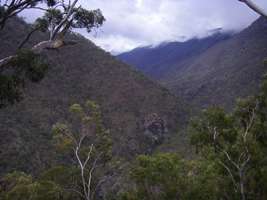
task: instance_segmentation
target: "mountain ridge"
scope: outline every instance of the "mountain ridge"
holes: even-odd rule
[[[173,62],[161,65],[153,65],[151,68],[147,67],[147,63],[151,63],[149,59],[142,59],[142,55],[136,57],[126,53],[118,58],[138,69],[151,77],[167,88],[179,97],[183,97],[185,101],[191,103],[199,108],[206,108],[213,105],[220,106],[230,109],[233,107],[236,98],[242,98],[256,93],[262,80],[262,76],[265,72],[265,68],[263,64],[263,60],[267,55],[267,23],[265,18],[259,18],[247,28],[240,32],[226,39],[214,43],[208,48],[204,48],[206,41],[200,44],[199,50],[194,55],[182,57],[178,50],[184,50],[177,46],[176,54],[178,51],[178,55],[172,56]],[[155,55],[152,62],[160,62],[160,58]],[[150,54],[157,55],[157,51],[163,51],[161,48],[156,51],[155,50]],[[195,51],[194,47],[189,45],[188,51]],[[138,59],[138,63],[133,63],[131,59]],[[241,86],[246,84],[246,88]],[[223,95],[227,93],[228,95]]]
[[[197,38],[193,38],[184,42],[174,42],[164,43],[164,45],[159,45],[153,48],[149,48],[145,47],[141,48],[137,48],[129,52],[118,55],[118,58],[142,71],[147,75],[155,79],[157,79],[168,70],[168,67],[170,67],[178,60],[182,60],[190,58],[202,51],[206,50],[215,44],[219,42],[227,39],[231,37],[231,34],[221,33],[215,33],[208,37],[201,39]]]

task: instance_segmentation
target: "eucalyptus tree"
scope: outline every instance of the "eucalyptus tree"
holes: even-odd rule
[[[54,6],[59,3],[58,2],[57,0],[0,0],[0,29],[3,29],[9,19],[26,10],[31,9],[42,9],[42,8],[38,6],[42,3],[43,5],[50,6]]]
[[[109,131],[104,128],[99,107],[97,104],[92,101],[87,101],[84,106],[77,104],[72,105],[69,110],[70,112],[69,120],[64,123],[58,123],[54,125],[53,130],[54,142],[58,150],[63,153],[67,153],[74,161],[73,166],[79,170],[78,183],[73,185],[72,190],[84,200],[92,200],[96,199],[96,193],[103,183],[108,179],[105,175],[105,166],[111,158],[112,144],[109,135]]]
[[[70,41],[66,40],[66,34],[70,32],[73,28],[78,29],[84,28],[87,32],[91,32],[93,29],[98,28],[103,25],[105,19],[100,9],[92,10],[88,10],[84,8],[79,4],[79,0],[50,0],[44,2],[47,4],[40,4],[43,6],[39,8],[36,4],[44,1],[37,1],[31,2],[28,7],[23,9],[30,8],[40,9],[44,14],[43,16],[37,19],[34,25],[34,31],[30,32],[30,35],[36,30],[40,30],[44,32],[49,32],[47,41],[42,41],[34,45],[31,49],[34,53],[40,54],[44,49],[57,49],[63,46],[68,45],[72,45],[78,43],[75,41]],[[0,60],[0,68],[7,66],[10,62],[17,55],[13,55],[7,57]],[[30,36],[29,35],[22,43],[20,46],[21,47],[26,43]],[[7,8],[5,8],[5,4],[4,3],[2,7],[3,13],[6,13]],[[4,16],[7,14],[2,14]]]
[[[12,18],[26,9],[34,8],[39,2],[40,4],[42,0],[0,0],[0,28],[3,29],[8,19]]]
[[[266,142],[266,133],[267,129],[266,122],[266,110],[267,95],[266,91],[267,82],[265,82],[262,93],[256,97],[251,97],[245,100],[240,100],[234,112],[229,114],[219,108],[211,108],[205,111],[204,112],[201,118],[194,120],[191,125],[191,141],[193,145],[195,145],[199,153],[206,159],[214,162],[215,166],[220,169],[222,175],[225,175],[225,179],[231,186],[228,193],[232,199],[240,199],[244,200],[249,199],[266,199],[266,186],[265,181],[267,177],[265,173],[267,164],[266,161],[266,153],[267,149]]]
[[[38,43],[28,50],[18,51],[15,55],[11,55],[7,57],[0,59],[0,88],[2,88],[0,95],[0,106],[15,102],[19,100],[21,96],[21,80],[23,80],[20,74],[28,74],[29,67],[22,67],[25,66],[30,66],[31,69],[37,69],[39,74],[40,65],[43,73],[45,71],[42,62],[34,62],[38,59],[32,57],[40,58],[42,53],[44,50],[57,49],[67,45],[74,45],[78,43],[77,41],[66,39],[66,35],[74,29],[85,29],[88,33],[95,29],[96,29],[103,25],[105,19],[100,9],[92,10],[88,10],[84,8],[79,4],[79,0],[0,0],[0,26],[4,27],[8,19],[12,17],[26,9],[39,9],[43,14],[43,16],[38,18],[32,25],[32,29],[20,44],[18,48],[23,48],[33,34],[38,31],[43,32],[47,34],[47,40]],[[5,72],[9,72],[11,68],[14,72],[11,77],[7,77]],[[13,87],[13,91],[9,89]]]
[[[93,10],[88,10],[79,5],[79,0],[68,1],[62,0],[53,5],[48,7],[45,11],[44,16],[38,21],[42,23],[46,22],[47,26],[47,30],[49,33],[49,39],[40,43],[36,45],[33,49],[54,48],[58,48],[69,43],[65,39],[66,34],[74,28],[85,28],[87,32],[91,32],[91,30],[95,28],[99,28],[103,23],[106,20],[99,9]]]

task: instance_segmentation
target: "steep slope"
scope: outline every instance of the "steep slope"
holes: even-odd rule
[[[133,64],[147,74],[149,74],[156,80],[169,89],[178,96],[182,97],[188,102],[194,104],[199,108],[204,108],[211,105],[219,105],[227,108],[231,108],[237,98],[247,96],[256,92],[261,81],[263,75],[266,71],[263,61],[267,55],[267,20],[261,17],[249,27],[241,32],[225,40],[215,43],[207,48],[203,48],[203,51],[198,51],[191,56],[180,56],[188,52],[196,52],[194,45],[187,50],[176,51],[175,56],[171,57],[175,60],[170,63],[162,64],[160,68],[162,73],[155,76],[155,68],[147,68],[147,63],[155,62],[155,58],[151,59],[148,55],[144,60],[142,56],[138,56],[138,64],[132,62],[130,59],[137,59],[136,57],[132,57],[130,53],[122,56],[131,58],[123,59],[128,63]],[[164,48],[153,49],[151,54],[157,55],[157,52],[165,52]],[[205,42],[200,44],[200,49],[202,45],[205,47]],[[139,66],[145,66],[144,68]]]
[[[175,94],[183,96],[186,100],[194,103],[198,106],[205,107],[212,105],[220,105],[230,109],[237,98],[249,96],[256,93],[263,77],[266,71],[263,61],[267,56],[267,20],[263,18],[260,18],[249,27],[240,33],[228,40],[220,43],[214,46],[194,59],[175,65],[168,73],[161,77],[160,81],[174,92]]]
[[[202,39],[195,38],[185,42],[176,42],[164,43],[158,46],[154,47],[145,47],[137,48],[129,52],[118,55],[118,58],[142,71],[147,75],[155,79],[159,79],[171,70],[172,66],[178,62],[181,62],[187,59],[190,59],[200,54],[216,44],[227,39],[231,37],[231,34],[222,33],[219,31],[213,32],[210,36]]]
[[[186,117],[185,105],[178,99],[172,95],[165,89],[145,77],[94,45],[94,44],[80,36],[73,35],[72,38],[78,41],[77,45],[64,47],[58,51],[48,51],[45,53],[50,64],[50,67],[44,79],[38,84],[33,84],[27,83],[24,92],[24,99],[18,103],[0,110],[0,143],[1,147],[0,154],[0,173],[17,169],[26,171],[37,172],[50,165],[53,160],[55,154],[50,142],[51,134],[51,127],[55,122],[64,120],[67,115],[68,107],[74,103],[83,103],[88,99],[95,100],[101,107],[106,127],[110,129],[114,144],[114,153],[125,158],[130,158],[134,155],[144,150],[143,143],[146,134],[149,132],[153,135],[162,134],[168,135],[177,133],[177,127],[181,128],[184,124]],[[16,19],[10,23],[0,35],[0,58],[14,53],[17,45],[20,38],[24,37],[28,29],[27,25]],[[149,124],[145,123],[152,116],[163,121],[164,131],[159,133],[161,130],[156,129],[158,122],[156,119]],[[37,40],[44,39],[45,35],[38,33],[30,43],[30,45],[34,44]],[[180,136],[181,150],[184,146],[184,139],[182,135]]]

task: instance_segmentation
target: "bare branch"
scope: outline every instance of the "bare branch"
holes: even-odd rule
[[[5,58],[0,60],[0,71],[2,71],[4,67],[8,66],[8,65],[12,60],[12,59],[16,58],[15,54],[14,56],[9,56]]]
[[[229,167],[221,161],[219,159],[219,164],[223,166],[226,170],[230,176],[230,177],[235,188],[236,193],[237,191],[238,185]]]
[[[88,153],[87,158],[84,163],[84,166],[86,166],[91,157],[91,154],[93,150],[94,144],[91,144],[90,149]]]
[[[86,189],[86,185],[84,173],[84,167],[81,160],[79,156],[80,144],[82,143],[82,139],[80,139],[80,143],[79,141],[77,148],[76,146],[75,155],[77,160],[79,164],[81,172],[82,183],[83,187],[83,192],[87,200],[87,198],[86,193],[87,195]]]
[[[230,162],[230,164],[231,162],[233,166],[235,166],[239,171],[240,167],[237,163],[233,161],[228,152],[224,150],[221,151],[225,154],[227,158]]]
[[[244,142],[245,144],[247,140],[247,136],[249,132],[253,125],[255,119],[256,111],[258,107],[259,102],[257,100],[255,106],[252,110],[251,115],[249,118],[249,122],[246,123],[246,126],[245,131],[243,137]]]
[[[37,44],[31,49],[34,53],[39,54],[40,54],[45,50],[54,50],[62,48],[64,46],[68,46],[77,44],[77,41],[73,40],[63,40],[61,37],[61,39],[53,41],[43,41]],[[12,60],[13,59],[17,57],[17,55],[13,55],[2,59],[0,59],[0,72],[4,70],[7,67],[9,67],[9,65]]]
[[[87,193],[90,198],[91,194],[91,188],[92,174],[95,169],[98,159],[101,157],[102,153],[100,153],[96,158],[94,161],[94,162],[89,172],[88,185],[88,191],[87,192],[89,193]]]

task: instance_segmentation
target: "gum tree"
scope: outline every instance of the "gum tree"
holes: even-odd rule
[[[47,41],[42,41],[31,48],[34,53],[40,54],[43,50],[48,49],[57,49],[63,46],[68,45],[72,45],[77,43],[77,41],[70,41],[66,40],[66,34],[70,32],[74,28],[78,29],[81,28],[85,28],[90,33],[93,29],[98,28],[103,25],[105,19],[102,13],[99,9],[93,10],[88,10],[84,8],[79,4],[79,0],[55,0],[53,1],[47,1],[44,8],[36,6],[36,0],[32,5],[35,9],[39,9],[44,13],[43,17],[37,19],[37,20],[33,29],[45,31],[49,33],[49,37]],[[11,60],[17,55],[13,55],[0,60],[0,69],[9,65]],[[20,46],[21,47],[26,43],[30,36],[28,36]],[[32,32],[30,32],[30,35],[34,33]],[[4,13],[7,11],[3,11]]]
[[[26,9],[28,9],[35,8],[38,4],[42,2],[42,0],[0,0],[0,29],[3,29],[7,21],[11,18],[15,16],[20,13]]]
[[[44,13],[42,17],[38,18],[32,26],[32,30],[28,34],[21,43],[18,48],[23,48],[33,34],[37,31],[46,32],[48,36],[47,40],[35,44],[32,48],[27,50],[28,54],[31,58],[30,63],[24,61],[30,59],[20,59],[21,55],[25,56],[25,50],[19,50],[16,54],[0,59],[0,88],[2,88],[0,95],[0,106],[3,104],[16,102],[20,99],[21,87],[22,86],[21,81],[24,78],[19,75],[27,73],[28,68],[23,66],[31,66],[36,64],[35,60],[32,56],[33,54],[36,58],[43,57],[42,52],[45,50],[58,49],[66,45],[75,45],[78,41],[66,40],[66,35],[73,29],[85,28],[89,33],[94,29],[99,28],[104,23],[105,19],[102,13],[99,9],[93,10],[88,10],[84,8],[79,4],[79,0],[4,0],[0,0],[0,27],[2,22],[3,27],[7,20],[26,9],[38,9]],[[41,68],[37,65],[33,67],[38,70]],[[11,74],[10,71],[15,73]]]
[[[108,131],[103,128],[101,117],[98,105],[91,101],[87,101],[84,106],[77,104],[72,105],[70,108],[70,116],[68,122],[64,123],[58,123],[53,127],[54,141],[59,150],[68,154],[75,161],[74,164],[80,172],[79,184],[73,186],[72,190],[79,195],[82,199],[89,200],[95,199],[96,192],[102,184],[106,181],[107,177],[104,176],[104,170],[106,162],[111,158],[111,142]]]
[[[191,125],[191,141],[193,145],[195,145],[199,153],[206,159],[214,162],[217,167],[221,169],[221,173],[225,175],[225,181],[229,180],[231,185],[230,190],[233,197],[244,200],[249,199],[262,199],[262,197],[266,197],[266,184],[262,184],[266,178],[264,172],[266,169],[266,133],[267,129],[266,122],[266,89],[266,81],[265,83],[262,92],[258,97],[251,97],[247,99],[239,101],[235,110],[234,113],[227,114],[225,111],[219,108],[211,108],[205,111],[204,112],[201,118],[194,120]]]

